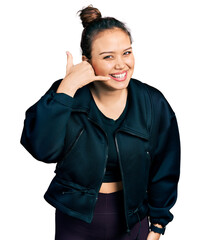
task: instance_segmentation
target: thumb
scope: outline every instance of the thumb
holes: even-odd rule
[[[67,74],[69,74],[71,70],[71,69],[73,66],[73,57],[71,53],[67,51],[66,53],[67,57],[66,73]]]

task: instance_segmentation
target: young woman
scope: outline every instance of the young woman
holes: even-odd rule
[[[102,18],[101,14],[98,9],[90,6],[80,11],[80,15],[84,28],[81,41],[82,57],[82,63],[74,65],[71,53],[67,51],[67,60],[66,75],[62,80],[56,81],[48,91],[40,100],[27,110],[21,142],[28,151],[38,160],[49,163],[57,163],[54,177],[45,195],[45,199],[56,208],[56,240],[99,240],[107,239],[122,240],[158,240],[161,234],[164,234],[165,226],[174,218],[170,211],[176,200],[180,161],[180,148],[178,128],[175,114],[162,94],[154,88],[137,80],[132,78],[135,63],[132,48],[132,41],[131,34],[123,23],[113,18]]]

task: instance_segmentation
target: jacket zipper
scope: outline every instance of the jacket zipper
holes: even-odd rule
[[[95,125],[99,128],[101,129],[105,136],[106,140],[106,146],[107,144],[105,156],[104,169],[101,181],[99,186],[98,189],[96,197],[96,202],[98,199],[98,194],[102,184],[106,170],[106,166],[108,157],[108,139],[107,135],[103,129],[103,128],[98,125],[98,124],[88,117],[89,120]]]
[[[134,132],[131,132],[127,129],[121,128],[123,129],[117,129],[117,131],[115,133],[115,143],[117,151],[118,158],[121,172],[122,178],[123,187],[124,185],[125,187],[124,178],[123,170],[120,158],[120,154],[118,145],[117,136],[116,138],[117,133],[121,131],[126,132],[129,134],[133,135],[133,136],[142,138],[147,139],[146,137],[141,135],[142,136],[132,133]],[[125,214],[127,229],[127,231],[129,234],[130,230],[128,223],[127,209],[126,200],[125,191],[123,188],[124,192],[123,190],[124,194],[124,204]]]
[[[118,129],[115,134],[115,142],[118,158],[118,159],[120,167],[122,179],[123,186],[124,186],[125,186],[124,177],[122,166],[120,159],[120,156],[118,144],[116,134],[117,136]],[[124,205],[125,215],[126,221],[127,231],[129,234],[130,230],[128,223],[127,209],[126,200],[125,192],[125,188],[123,187],[124,199]]]
[[[99,128],[101,129],[104,134],[106,138],[107,143],[106,156],[104,164],[104,170],[102,179],[100,184],[99,189],[99,191],[105,174],[107,161],[108,157],[108,139],[107,135],[103,129],[98,124],[88,117],[89,120]],[[120,159],[119,149],[117,140],[116,135],[118,131],[115,134],[115,143],[117,151],[118,158],[120,166],[120,167],[122,178],[123,187],[125,185],[124,183],[124,179],[122,167]],[[124,204],[125,214],[127,230],[128,234],[130,231],[130,227],[129,229],[128,220],[127,211],[125,192],[123,188],[124,196]],[[98,190],[96,197],[96,202],[98,199],[98,192],[99,192]],[[133,135],[132,132],[131,134]]]

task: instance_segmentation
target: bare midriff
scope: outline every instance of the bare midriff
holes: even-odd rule
[[[118,181],[120,182],[116,182],[102,183],[102,184],[99,192],[102,193],[109,193],[107,194],[119,191],[123,189],[123,186],[122,181]]]

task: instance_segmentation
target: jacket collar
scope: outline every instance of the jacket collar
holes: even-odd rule
[[[148,101],[148,95],[144,86],[144,84],[137,80],[131,78],[128,88],[128,110],[125,119],[122,124],[121,128],[119,130],[147,139],[149,138],[149,129],[151,118],[151,110],[150,101]],[[78,90],[74,98],[75,99],[72,111],[84,112],[88,114],[88,118],[98,125],[103,128],[103,123],[99,117],[99,113],[93,102],[94,101],[88,85]]]

